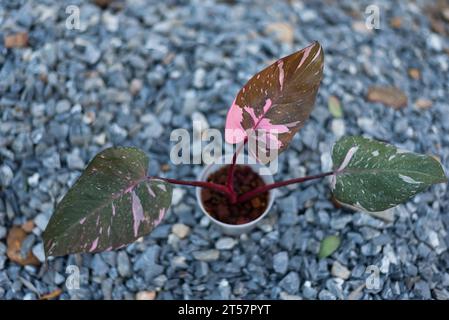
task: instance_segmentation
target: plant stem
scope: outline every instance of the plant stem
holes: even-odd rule
[[[203,181],[190,181],[148,176],[147,179],[156,179],[164,181],[172,184],[192,186],[198,187],[205,188],[216,191],[226,195],[231,202],[232,203],[241,203],[247,201],[260,194],[268,191],[273,189],[285,186],[292,184],[300,183],[321,178],[331,175],[336,173],[332,171],[319,174],[297,178],[290,179],[285,181],[281,181],[259,187],[241,195],[237,197],[236,193],[227,186],[211,182]]]
[[[164,181],[170,183],[179,185],[183,185],[199,187],[210,189],[224,194],[228,196],[229,197],[231,197],[230,191],[226,186],[210,182],[202,181],[189,181],[157,177],[146,177],[149,179],[156,179]]]
[[[281,181],[259,187],[255,189],[245,193],[238,197],[237,203],[241,203],[247,201],[260,194],[276,188],[307,181],[322,178],[334,174],[332,170],[331,172],[327,172],[315,175],[297,178],[292,179],[284,181]]]
[[[235,193],[233,184],[234,178],[234,173],[237,159],[238,155],[247,143],[248,139],[246,136],[242,144],[238,147],[233,156],[231,165],[229,167],[227,174],[227,179],[226,186],[229,190],[231,194],[231,199],[230,199],[233,204],[237,202],[237,194]]]

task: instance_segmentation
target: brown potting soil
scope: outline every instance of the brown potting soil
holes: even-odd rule
[[[209,189],[203,188],[201,191],[201,200],[206,211],[214,218],[224,223],[237,225],[250,222],[258,218],[267,208],[269,197],[267,192],[262,193],[251,199],[242,203],[232,204],[225,194]],[[263,180],[251,167],[244,165],[236,165],[234,172],[234,182],[233,184],[235,192],[240,195],[254,189],[266,185]],[[227,177],[227,173],[230,165],[221,168],[209,176],[207,181],[223,185],[226,185]]]

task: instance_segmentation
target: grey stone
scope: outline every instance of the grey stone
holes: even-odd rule
[[[150,282],[154,281],[155,278],[161,275],[164,271],[164,267],[160,265],[156,264],[149,266],[144,271],[145,282]]]
[[[56,109],[55,109],[58,114],[61,114],[66,113],[70,110],[71,106],[70,101],[63,99],[65,100],[60,100],[56,105]]]
[[[175,268],[180,269],[184,269],[188,268],[188,265],[186,263],[186,258],[183,256],[176,256],[172,258],[172,266]]]
[[[294,294],[298,293],[299,288],[300,284],[300,280],[298,274],[298,273],[291,271],[279,282],[279,286],[285,290],[288,294]]]
[[[93,258],[91,263],[91,267],[94,275],[102,277],[105,277],[109,271],[109,268],[107,264],[105,263],[100,254],[96,254]]]
[[[99,151],[111,146],[136,146],[150,155],[149,174],[188,180],[197,176],[202,166],[171,166],[168,172],[160,172],[161,164],[169,162],[169,133],[176,128],[191,130],[192,118],[219,130],[224,129],[227,110],[242,85],[267,62],[293,52],[299,40],[328,39],[324,46],[338,48],[326,53],[326,71],[311,118],[279,157],[278,181],[332,170],[331,147],[340,135],[364,135],[388,141],[404,149],[436,154],[444,165],[449,157],[449,122],[445,121],[446,103],[448,60],[443,51],[448,41],[426,24],[420,23],[414,32],[384,32],[375,34],[358,21],[348,27],[345,11],[361,9],[345,1],[332,6],[323,6],[321,2],[272,2],[258,8],[244,1],[235,6],[207,4],[195,6],[186,1],[172,7],[161,1],[148,9],[143,1],[127,1],[125,10],[113,3],[105,11],[89,2],[80,4],[82,30],[67,30],[53,0],[44,3],[17,1],[0,7],[4,32],[29,31],[29,47],[10,49],[0,59],[0,299],[37,299],[39,295],[64,286],[66,265],[80,265],[81,289],[62,291],[60,299],[134,299],[139,291],[157,291],[157,299],[314,299],[318,298],[397,299],[447,299],[449,254],[447,185],[441,184],[418,195],[403,205],[385,212],[367,214],[349,212],[346,208],[336,209],[329,200],[328,179],[280,188],[273,213],[255,230],[238,238],[233,246],[217,244],[225,235],[196,208],[193,188],[182,188],[174,192],[172,213],[142,241],[131,244],[121,253],[100,254],[103,264],[93,255],[74,255],[48,259],[48,268],[21,266],[8,262],[5,235],[10,227],[35,219],[37,225],[24,244],[24,251],[37,250],[41,235],[55,206],[78,177],[85,164]],[[365,110],[367,88],[375,83],[386,86],[399,84],[413,106],[421,96],[433,102],[429,109],[404,108],[397,112],[379,103],[370,103]],[[236,36],[235,30],[266,30],[265,11],[276,11],[277,20],[292,24],[277,28],[294,29],[293,43],[267,33],[267,37],[244,34]],[[352,272],[349,278],[336,269],[331,258],[317,260],[318,240],[331,233],[339,233],[344,241],[334,256],[340,264]],[[418,5],[411,10],[406,5],[389,7],[391,16],[403,17],[404,21],[422,21],[423,7]],[[277,283],[291,271],[297,272],[300,279],[309,279],[294,293],[290,293]],[[382,282],[381,290],[369,290],[364,287],[369,264],[379,266]],[[344,108],[344,119],[332,118],[325,106],[330,95],[337,96]],[[208,262],[195,259],[193,252],[215,250],[219,256]],[[171,230],[177,222],[190,228],[187,236]],[[92,261],[108,270],[103,276],[93,273]],[[306,26],[298,31],[291,18],[293,13]],[[421,77],[417,80],[407,74],[410,67],[419,69]],[[282,259],[275,261],[285,251],[289,257],[285,273]],[[410,50],[403,50],[411,42],[421,44]],[[388,56],[377,49],[388,46]],[[233,18],[226,20],[226,9]]]
[[[37,298],[36,294],[32,293],[28,292],[30,293],[26,293],[23,298],[23,300],[36,300]]]
[[[152,114],[149,113],[142,116],[141,121],[145,126],[143,131],[142,132],[142,137],[151,138],[159,138],[162,134],[164,132],[164,128],[156,116]]]
[[[119,142],[124,141],[125,137],[126,138],[128,134],[127,130],[115,123],[113,123],[110,128],[110,132],[112,136],[112,138]],[[148,126],[145,131],[145,134],[148,134],[149,128],[148,130]]]
[[[105,11],[102,16],[102,21],[104,24],[107,30],[111,32],[116,32],[119,28],[119,18],[118,16],[113,14],[108,11]]]
[[[112,295],[113,279],[108,278],[108,279],[103,280],[101,283],[101,288],[104,300],[110,300],[112,299]]]
[[[2,226],[0,226],[0,239],[2,239],[6,238],[7,232],[7,231],[6,227]]]
[[[37,243],[32,249],[32,251],[34,255],[41,263],[45,262],[45,253],[43,243]]]
[[[54,283],[57,285],[59,285],[65,282],[66,280],[66,278],[64,276],[57,272],[55,272],[54,279]]]
[[[45,213],[40,213],[34,218],[34,222],[37,227],[42,231],[44,231],[49,221],[49,219],[48,215],[44,214]]]
[[[218,289],[220,293],[221,299],[227,300],[230,298],[231,290],[229,283],[226,279],[222,279],[219,284]]]
[[[371,217],[369,214],[365,213],[361,213],[359,212],[354,214],[353,219],[353,224],[356,226],[365,226],[374,228],[379,229],[385,228],[386,227],[386,223],[378,219]]]
[[[292,250],[295,243],[295,240],[297,236],[297,230],[293,228],[288,228],[281,236],[280,240],[280,244],[282,248],[288,251],[290,251]]]
[[[430,48],[438,52],[442,51],[443,47],[443,43],[439,35],[432,33],[427,39],[428,44]]]
[[[31,107],[31,114],[35,117],[41,117],[45,115],[45,105],[40,103],[36,103],[38,104],[33,104]]]
[[[326,284],[325,284],[328,291],[338,299],[341,300],[345,299],[344,298],[342,291],[342,284],[345,281],[339,278],[332,278],[334,279],[330,279],[326,280]]]
[[[379,236],[382,233],[378,230],[373,228],[367,227],[360,227],[359,230],[365,240],[371,240]]]
[[[126,251],[119,251],[117,255],[117,269],[119,274],[123,277],[129,277],[131,274],[131,265],[127,254]]]
[[[86,62],[92,65],[98,62],[101,56],[101,52],[95,47],[91,45],[88,45],[85,49],[84,56],[85,57],[83,57]]]
[[[172,230],[173,234],[175,234],[179,239],[183,239],[189,235],[190,231],[190,227],[181,223],[178,223],[173,225]]]
[[[186,193],[186,190],[181,188],[173,188],[172,200],[172,204],[173,206],[177,206],[181,201]]]
[[[318,195],[318,193],[314,186],[310,186],[298,194],[297,199],[298,205],[300,208],[306,206],[308,202],[315,199]]]
[[[312,150],[316,150],[318,145],[318,137],[315,130],[314,131],[314,127],[311,122],[309,125],[305,126],[302,130],[302,142],[308,147]]]
[[[344,136],[346,132],[346,130],[345,123],[343,119],[333,119],[331,123],[331,129],[337,139],[338,139]]]
[[[418,281],[414,286],[414,292],[417,296],[418,298],[423,299],[427,299],[425,300],[431,299],[431,294],[429,286],[429,284],[424,281]]]
[[[306,9],[300,11],[300,17],[302,21],[306,23],[311,22],[315,20],[316,20],[317,16],[316,12],[314,10]]]
[[[152,231],[150,235],[152,238],[157,239],[166,239],[170,233],[171,229],[171,225],[160,225]]]
[[[159,259],[159,255],[161,250],[161,247],[157,245],[152,245],[147,248],[139,257],[136,261],[133,266],[134,271],[143,270],[153,266],[158,263]]]
[[[35,172],[37,173],[35,173],[29,177],[28,177],[27,181],[29,186],[32,187],[36,187],[38,185],[40,177],[39,173]]]
[[[434,295],[437,300],[449,300],[449,292],[445,289],[433,289],[433,291]]]
[[[281,300],[303,300],[301,299],[303,298],[298,295],[291,295],[283,291],[282,291],[279,296]]]
[[[215,244],[215,248],[219,250],[231,250],[237,243],[237,242],[234,238],[228,237],[224,237],[219,239],[218,240]]]
[[[341,264],[337,261],[334,261],[333,265],[332,263],[331,273],[333,276],[341,279],[345,280],[349,278],[351,273],[345,266]]]
[[[372,243],[377,246],[383,246],[389,243],[391,243],[391,237],[387,234],[382,234],[372,239]]]
[[[289,262],[289,257],[287,252],[285,251],[281,251],[283,252],[276,253],[273,257],[273,269],[278,273],[282,274],[286,273],[288,268]]]
[[[321,290],[318,295],[319,300],[335,300],[338,298],[335,295],[328,291],[329,290],[323,289],[325,290]]]
[[[26,257],[30,251],[31,251],[36,239],[36,236],[33,234],[28,234],[22,242],[21,244],[20,253],[22,257]]]
[[[352,216],[350,215],[341,215],[343,216],[339,216],[331,218],[330,223],[330,225],[333,229],[340,230],[344,229],[347,225],[348,223],[352,221]]]
[[[193,113],[198,107],[198,101],[196,93],[194,90],[187,90],[184,95],[184,99],[183,112],[184,114],[189,115]]]
[[[319,210],[317,214],[318,216],[318,220],[321,225],[325,226],[329,225],[330,218],[328,213],[326,211],[322,210]]]
[[[380,252],[382,248],[381,246],[377,246],[371,243],[367,243],[361,247],[361,251],[363,255],[368,256],[374,256],[380,253]]]
[[[55,153],[52,153],[51,155],[44,159],[43,160],[42,162],[44,166],[45,167],[49,169],[58,169],[62,166],[61,165],[59,154]]]
[[[219,257],[220,256],[220,252],[219,251],[214,249],[211,249],[209,250],[195,251],[192,253],[194,258],[197,260],[202,261],[208,262],[212,261],[216,261]]]
[[[12,169],[7,165],[6,164],[2,164],[4,165],[0,166],[0,185],[4,187],[9,187],[14,176]]]
[[[78,153],[77,150],[74,150],[74,151],[67,155],[67,164],[70,169],[76,170],[80,170],[84,169],[85,165],[84,161],[82,159],[79,155],[79,151]]]
[[[7,259],[8,258],[4,255],[0,255],[0,270],[3,270]]]
[[[316,299],[318,293],[316,289],[311,287],[310,281],[306,281],[303,286],[302,289],[302,294],[305,299]]]
[[[164,275],[160,275],[156,277],[153,280],[153,284],[158,287],[163,287],[164,285],[167,281],[167,277]]]
[[[195,71],[193,78],[193,86],[199,89],[203,88],[205,86],[205,82],[206,72],[204,69],[200,68]]]
[[[207,276],[209,272],[209,268],[207,263],[203,261],[198,261],[194,263],[195,267],[195,276],[198,278],[202,278]]]

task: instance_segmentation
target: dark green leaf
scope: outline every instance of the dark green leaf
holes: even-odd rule
[[[436,159],[431,156],[418,154],[401,150],[391,145],[362,137],[344,137],[334,145],[332,157],[336,174],[332,178],[331,184],[336,200],[361,210],[374,212],[388,209],[406,201],[418,193],[423,191],[433,184],[447,182],[447,178],[441,165]]]
[[[337,250],[340,245],[341,242],[340,237],[333,235],[324,238],[321,243],[319,253],[318,255],[320,259],[325,258],[329,256]]]
[[[57,207],[43,235],[46,255],[57,256],[80,252],[97,252],[120,248],[147,234],[160,223],[171,203],[172,188],[170,184],[160,180],[147,180],[148,158],[142,150],[130,147],[108,148],[97,154],[74,185],[67,193]]]

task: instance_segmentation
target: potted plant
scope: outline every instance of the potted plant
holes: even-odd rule
[[[196,193],[197,201],[203,213],[207,215],[213,223],[219,227],[226,234],[234,236],[247,232],[254,228],[269,212],[274,202],[275,196],[275,189],[260,192],[248,201],[229,201],[228,195],[206,188],[196,187]],[[250,163],[249,159],[245,158],[240,165],[236,160],[233,176],[233,190],[237,196],[252,190],[274,184],[273,177],[268,169],[262,163]],[[228,183],[227,179],[231,166],[227,164],[223,156],[221,159],[204,167],[200,173],[198,179],[200,181],[208,181],[225,185]]]
[[[46,256],[57,256],[80,252],[97,252],[120,248],[147,234],[161,222],[170,206],[173,184],[197,187],[197,195],[202,209],[229,234],[236,234],[247,231],[268,212],[274,200],[274,189],[292,184],[330,176],[332,193],[335,199],[341,203],[365,211],[382,211],[404,202],[433,184],[447,182],[447,178],[441,165],[434,157],[405,151],[385,143],[358,136],[344,137],[335,143],[332,154],[334,170],[327,172],[273,183],[272,176],[259,174],[262,164],[251,166],[236,164],[239,155],[246,145],[251,155],[266,164],[287,148],[293,137],[303,125],[311,113],[322,76],[324,61],[323,49],[317,41],[302,50],[280,59],[251,78],[240,91],[228,111],[225,134],[226,142],[238,145],[230,164],[210,164],[202,173],[198,181],[186,181],[147,175],[149,162],[146,153],[134,147],[113,147],[102,151],[93,158],[77,181],[58,205],[43,235]],[[263,160],[261,155],[268,155]]]

